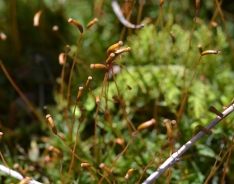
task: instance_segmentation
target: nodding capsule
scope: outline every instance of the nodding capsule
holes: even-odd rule
[[[135,169],[131,168],[132,169],[129,169],[125,176],[125,179],[129,179],[129,178]]]
[[[80,99],[82,95],[83,91],[83,87],[79,87],[79,91],[77,97],[76,96],[76,101],[77,103]]]
[[[63,158],[63,154],[62,153],[59,149],[54,147],[55,146],[51,146],[47,149],[51,152],[55,152],[53,153],[57,154],[58,157],[62,159]]]
[[[215,22],[211,22],[211,24],[213,27],[217,27],[219,25]]]
[[[200,5],[200,0],[196,0],[196,9],[198,9]]]
[[[172,136],[172,131],[171,124],[170,124],[168,119],[166,119],[162,122],[165,124],[167,131],[168,138],[171,138]]]
[[[156,120],[154,119],[152,119],[139,125],[137,129],[139,131],[143,129],[145,129],[151,126],[156,123]]]
[[[71,18],[70,19],[69,17],[68,22],[73,24],[78,27],[78,28],[81,34],[82,32],[83,34],[83,27],[78,21],[74,20]]]
[[[111,53],[107,59],[106,62],[107,64],[111,64],[111,63],[115,58],[115,54],[113,53]]]
[[[220,51],[214,50],[205,50],[207,51],[203,51],[201,54],[202,56],[210,54],[216,54],[220,53]]]
[[[115,55],[117,56],[125,52],[128,52],[132,49],[130,47],[126,47],[128,48],[119,49],[114,52]]]
[[[119,49],[119,46],[120,48],[123,44],[122,40],[121,42],[120,40],[119,42],[114,44],[109,47],[107,51],[107,55],[110,55],[111,52],[114,52]]]
[[[202,46],[201,44],[198,45],[198,49],[200,53],[201,55],[203,51]]]
[[[52,28],[52,31],[58,31],[59,29],[60,28],[56,25],[55,24]]]
[[[96,102],[98,106],[100,103],[100,99],[101,101],[100,96],[96,96]]]
[[[7,39],[7,35],[5,33],[1,32],[0,34],[0,38],[4,41]]]
[[[97,20],[99,19],[95,18],[87,24],[86,27],[89,28],[93,25],[99,21]]]
[[[18,183],[19,184],[28,184],[32,179],[33,178],[27,177],[25,178]]]
[[[55,124],[50,114],[47,114],[46,117],[52,130],[55,135],[57,135],[57,131],[55,125]]]
[[[81,163],[81,167],[89,167],[93,165],[89,163]]]
[[[93,77],[89,76],[86,83],[86,87],[89,88],[90,83],[92,79],[92,78]]]
[[[177,121],[176,120],[172,120],[171,123],[173,126],[177,124]]]
[[[3,133],[4,132],[0,132],[0,141],[2,139]]]
[[[113,142],[118,144],[124,146],[124,139],[120,138],[116,138],[116,140],[115,138]]]
[[[71,50],[70,45],[66,45],[65,49],[66,53],[70,52]]]
[[[174,45],[176,41],[174,33],[171,31],[170,33],[172,40],[172,42]]]
[[[162,6],[164,4],[165,0],[160,0],[160,6]]]
[[[92,64],[91,63],[90,68],[95,69],[93,68],[102,69],[108,70],[107,66],[103,64]]]
[[[105,171],[110,175],[112,175],[112,174],[109,168],[103,163],[102,163],[98,166]]]
[[[34,15],[34,19],[33,24],[35,27],[39,26],[39,22],[42,11],[41,9],[40,11],[39,11]]]
[[[13,168],[19,172],[25,179],[26,176],[26,172],[22,169],[18,163],[15,163],[13,166]]]
[[[65,53],[60,53],[59,56],[59,64],[61,65],[65,64]]]
[[[126,85],[126,87],[128,90],[132,90],[132,87],[128,85]]]
[[[197,128],[201,131],[208,135],[211,135],[212,133],[213,132],[209,129],[202,127],[204,126],[198,125]]]

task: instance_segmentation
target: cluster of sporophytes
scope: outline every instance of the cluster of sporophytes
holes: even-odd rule
[[[35,179],[42,182],[69,183],[73,182],[88,183],[116,183],[121,182],[140,183],[159,167],[162,162],[174,152],[198,131],[205,132],[209,137],[198,143],[157,181],[161,183],[168,182],[208,182],[215,175],[221,178],[222,164],[216,165],[218,160],[229,162],[231,150],[233,143],[229,144],[227,138],[220,135],[225,132],[226,136],[231,135],[232,127],[230,123],[232,119],[228,119],[221,125],[215,129],[215,135],[204,127],[215,115],[207,113],[211,103],[217,107],[229,104],[233,89],[229,84],[233,75],[230,59],[228,54],[230,46],[222,27],[214,24],[213,19],[208,25],[198,18],[198,5],[196,5],[195,20],[191,20],[193,29],[187,29],[175,22],[178,17],[169,10],[166,14],[163,10],[164,5],[169,9],[174,4],[161,1],[159,5],[158,18],[154,21],[145,19],[145,27],[128,36],[123,42],[124,36],[115,43],[111,43],[106,40],[104,44],[105,51],[101,50],[95,38],[104,39],[105,35],[96,31],[100,20],[94,18],[85,25],[74,18],[69,18],[68,23],[73,24],[69,29],[74,30],[73,35],[79,35],[77,45],[66,45],[65,49],[59,55],[59,62],[61,66],[61,75],[57,79],[58,86],[54,90],[55,105],[45,106],[45,114],[38,112],[22,94],[8,73],[1,61],[1,67],[9,80],[34,114],[44,124],[43,129],[51,128],[51,134],[31,141],[29,152],[21,149],[20,153],[26,161],[20,161],[24,169],[16,167],[24,175],[30,174]],[[11,154],[6,147],[3,156],[6,164],[13,163],[12,159],[6,156]],[[34,26],[40,26],[39,19],[44,11],[38,11],[34,18]],[[220,144],[229,145],[228,149],[223,146],[220,152]],[[96,46],[93,51],[91,47],[91,42]],[[103,61],[99,60],[98,53],[103,57]],[[109,29],[108,24],[103,31],[104,32]],[[58,31],[56,27],[53,27],[54,31]],[[77,30],[72,26],[77,26]],[[10,177],[7,181],[11,181]]]

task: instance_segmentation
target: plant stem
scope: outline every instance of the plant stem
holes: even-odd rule
[[[197,134],[185,144],[176,152],[171,155],[162,165],[143,182],[143,184],[151,184],[171,166],[177,162],[178,162],[181,156],[196,142],[205,134],[205,133],[201,131]],[[211,129],[215,126],[222,120],[234,111],[234,104],[233,104],[221,113],[224,115],[222,117],[218,116],[208,125],[207,124],[206,129]]]

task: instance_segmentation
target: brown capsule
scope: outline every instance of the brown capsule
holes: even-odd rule
[[[49,155],[46,155],[43,160],[44,163],[47,164],[51,162],[51,159]]]
[[[211,24],[213,27],[217,27],[219,25],[215,22],[211,22]]]
[[[77,97],[76,96],[76,101],[77,103],[80,99],[83,93],[83,87],[79,87],[79,91]]]
[[[16,162],[13,166],[14,169],[18,170],[20,167],[21,166],[17,163]]]
[[[167,134],[168,138],[171,138],[172,136],[172,131],[171,124],[170,124],[168,119],[166,119],[162,122],[165,124],[167,130]]]
[[[176,41],[174,33],[171,31],[170,33],[172,40],[172,42],[174,45]]]
[[[43,10],[41,10],[37,12],[34,16],[33,24],[35,27],[39,26],[39,22],[42,11]]]
[[[112,175],[112,174],[109,168],[103,163],[102,163],[98,166],[105,171],[110,175]]]
[[[58,31],[59,29],[60,28],[56,25],[55,24],[52,28],[53,31]]]
[[[132,90],[132,87],[128,85],[126,85],[126,86],[128,90]]]
[[[61,159],[63,158],[63,154],[62,153],[59,149],[54,147],[55,146],[51,146],[47,149],[50,151],[54,153]]]
[[[71,18],[70,19],[69,17],[68,22],[73,24],[78,27],[78,28],[81,34],[82,32],[83,34],[83,26],[77,21]]]
[[[115,95],[112,96],[113,101],[114,99],[116,103],[119,103],[120,102],[119,98]]]
[[[200,5],[200,0],[196,0],[196,9],[198,9]]]
[[[154,119],[152,119],[139,125],[137,129],[139,131],[143,129],[145,129],[155,124],[156,122],[156,120]]]
[[[129,179],[130,175],[132,174],[135,169],[131,168],[131,170],[130,168],[125,176],[125,179]]]
[[[130,47],[126,47],[128,48],[119,49],[115,51],[115,55],[117,56],[125,52],[128,52],[132,49]]]
[[[93,165],[89,163],[81,163],[81,167],[89,167]]]
[[[5,33],[1,32],[0,34],[0,38],[4,41],[8,38],[7,37]]]
[[[107,51],[107,55],[110,55],[110,53],[115,52],[118,48],[119,50],[119,46],[120,48],[123,44],[122,40],[121,42],[120,40],[119,42],[110,46]]]
[[[92,79],[92,78],[93,77],[89,76],[86,83],[86,87],[89,88],[90,83]]]
[[[116,138],[115,140],[114,138],[114,143],[116,143],[122,146],[124,146],[124,139],[120,138]]]
[[[0,141],[2,139],[3,133],[4,132],[0,132]]]
[[[70,52],[71,50],[70,46],[68,45],[66,45],[65,50],[66,53]]]
[[[201,55],[203,51],[202,47],[203,46],[199,44],[198,47],[198,49],[200,53]]]
[[[89,28],[93,25],[99,21],[97,20],[99,19],[95,18],[87,24],[86,27]]]
[[[171,123],[173,126],[177,124],[177,121],[176,120],[172,120]]]
[[[18,163],[15,163],[13,166],[13,168],[19,172],[24,178],[26,177],[26,173],[24,171],[20,166]]]
[[[160,0],[160,6],[162,6],[164,4],[165,0]]]
[[[93,68],[102,69],[108,70],[107,66],[103,64],[92,64],[91,63],[90,68],[95,69]]]
[[[25,178],[18,183],[19,184],[28,184],[31,179],[32,181],[32,178],[28,177]]]
[[[63,140],[65,141],[65,136],[63,132],[58,132],[58,136]]]
[[[96,102],[98,106],[100,103],[100,96],[96,96]]]
[[[109,64],[115,59],[115,54],[113,53],[111,53],[108,58],[107,57],[106,63]]]
[[[222,109],[225,110],[229,107],[226,106],[223,106]]]
[[[226,146],[228,141],[227,140],[226,136],[224,135],[221,136],[223,141],[224,146]]]
[[[212,131],[208,129],[203,127],[204,126],[198,125],[197,128],[201,131],[208,135],[211,135],[212,133]]]
[[[79,119],[80,123],[82,123],[85,117],[86,110],[87,109],[83,108],[80,110],[82,111],[81,115]]]
[[[59,64],[61,65],[65,64],[65,53],[60,53],[59,56]]]
[[[207,51],[203,51],[201,54],[202,56],[210,54],[216,54],[220,53],[220,51],[214,50],[205,50]]]
[[[55,125],[55,124],[50,114],[47,114],[46,117],[52,130],[55,135],[57,135],[57,131]]]

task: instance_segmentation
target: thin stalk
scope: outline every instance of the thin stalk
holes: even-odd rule
[[[233,142],[234,136],[232,139],[232,143],[230,147],[231,148],[228,155],[225,166],[224,166],[222,179],[221,183],[224,184],[225,182],[226,171],[227,169],[231,154],[232,154],[232,150],[234,149],[232,149],[234,145],[233,146]]]
[[[11,77],[5,67],[2,61],[0,59],[0,65],[5,75],[13,87],[17,92],[23,100],[27,105],[32,112],[38,119],[38,120],[46,125],[46,122],[33,106],[30,102],[25,96],[23,93],[16,84]]]
[[[208,184],[209,181],[218,168],[217,168],[216,164],[217,165],[218,160],[220,157],[220,156],[222,153],[224,149],[221,149],[220,153],[219,153],[215,162],[212,168],[210,173],[206,179],[204,183],[204,184]]]
[[[76,58],[78,53],[79,48],[82,38],[82,32],[78,41],[77,48],[73,62],[69,78],[67,93],[67,105],[65,113],[68,118],[68,111],[70,99],[70,95],[71,85],[72,76],[74,68],[76,62]],[[70,131],[72,131],[71,129]]]
[[[208,27],[208,30],[211,29],[212,25],[212,21],[213,23],[214,21],[215,20],[217,16],[219,11],[217,7],[216,7],[215,11],[210,21],[210,23]],[[219,4],[219,6],[221,6],[223,2],[223,0],[221,0]]]
[[[140,4],[138,12],[137,20],[137,24],[140,24],[142,13],[145,2],[144,1],[146,0],[140,0]]]
[[[97,146],[97,129],[98,117],[98,113],[100,105],[98,103],[97,106],[95,114],[95,118],[94,131],[94,144],[93,142],[94,146],[94,155],[96,159],[96,162],[99,163],[99,158]]]
[[[178,118],[177,119],[178,124],[181,119],[184,105],[187,97],[187,93],[188,89],[186,89],[186,77],[187,77],[186,73],[189,57],[192,40],[192,38],[196,25],[196,19],[198,11],[198,9],[197,9],[195,14],[195,18],[191,32],[190,31],[189,42],[188,47],[187,54],[184,65],[183,75],[182,79],[183,78],[182,94],[181,103],[179,104],[183,104],[180,107],[179,111],[178,115],[179,114]]]
[[[194,67],[195,68],[194,71],[193,75],[188,86],[186,88],[184,85],[184,91],[182,93],[181,103],[180,108],[178,112],[177,121],[178,122],[181,120],[184,106],[186,102],[189,90],[189,88],[190,88],[193,81],[195,77],[197,72],[197,68],[201,60],[202,56],[201,54],[198,60],[198,61]]]
[[[225,30],[228,40],[228,41],[230,45],[232,50],[232,54],[234,55],[234,48],[231,36],[227,28],[226,22],[222,11],[220,5],[221,7],[221,3],[218,2],[218,0],[215,0],[218,10],[221,16],[221,17]]]

